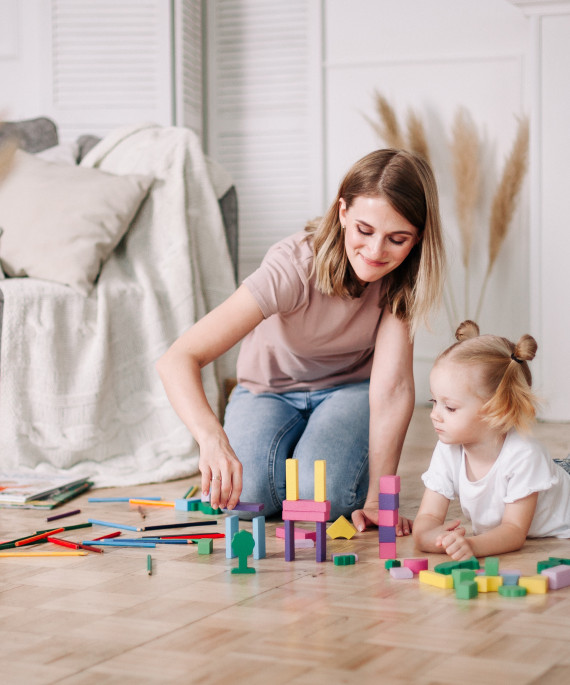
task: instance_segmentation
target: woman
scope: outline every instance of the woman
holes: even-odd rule
[[[211,493],[211,505],[231,509],[239,499],[264,503],[267,516],[278,512],[285,495],[285,460],[293,456],[299,460],[300,497],[312,499],[314,459],[327,460],[327,498],[331,500],[331,518],[350,514],[358,530],[377,523],[379,476],[395,473],[415,400],[412,366],[413,332],[440,297],[445,262],[436,184],[429,165],[419,156],[399,150],[377,150],[357,162],[347,173],[325,217],[270,248],[259,269],[247,278],[232,296],[185,332],[159,361],[157,366],[171,403],[200,446],[200,466],[203,493]],[[238,385],[229,401],[223,428],[206,401],[199,370],[243,340],[237,364]],[[403,518],[398,525],[398,534],[410,534],[411,523]]]

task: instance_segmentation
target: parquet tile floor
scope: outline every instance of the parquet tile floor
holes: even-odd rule
[[[181,683],[271,685],[334,685],[344,683],[400,683],[484,685],[570,683],[570,588],[513,600],[491,593],[469,601],[456,600],[453,592],[420,585],[418,580],[398,581],[390,578],[379,558],[376,529],[347,540],[329,541],[328,552],[357,552],[358,564],[341,567],[314,561],[314,550],[298,550],[295,562],[284,562],[283,543],[274,533],[277,520],[267,522],[267,559],[248,562],[257,569],[256,575],[230,575],[237,560],[226,560],[224,540],[215,541],[213,555],[198,555],[196,546],[163,546],[151,551],[154,563],[152,576],[146,574],[146,549],[108,549],[103,555],[63,558],[0,559],[0,684],[5,685],[177,684]],[[402,513],[414,517],[424,488],[419,477],[427,465],[435,442],[426,408],[416,408],[402,457]],[[570,541],[547,540],[529,541],[520,552],[501,556],[501,566],[533,575],[538,560],[556,555],[570,558]],[[87,494],[72,502],[83,511],[68,522],[78,522],[90,517],[132,524],[141,523],[140,513],[126,505],[87,503]],[[13,538],[45,527],[45,512],[0,509],[0,539]],[[97,496],[159,495],[168,500],[180,497],[197,478],[168,483],[94,491]],[[570,424],[539,424],[537,432],[557,457],[570,454]],[[203,514],[179,514],[170,509],[148,507],[146,524],[206,518]],[[398,557],[419,556],[411,538],[398,539]],[[223,517],[208,517],[217,523],[203,530],[224,532]],[[84,530],[68,532],[68,539],[86,539]],[[430,555],[430,568],[444,558]],[[108,533],[108,529],[96,527],[90,535]],[[242,522],[241,527],[251,530],[251,524]]]

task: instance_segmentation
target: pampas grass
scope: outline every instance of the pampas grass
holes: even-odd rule
[[[455,205],[462,245],[462,262],[465,270],[464,289],[464,313],[467,318],[470,307],[469,297],[470,285],[470,259],[475,230],[475,217],[481,190],[480,145],[479,137],[476,126],[465,108],[458,108],[453,122],[451,148],[453,174],[455,182]]]
[[[14,154],[17,147],[15,141],[8,139],[6,142],[0,143],[0,183],[8,173],[12,165]]]
[[[501,178],[492,200],[489,227],[487,266],[480,292],[474,317],[470,317],[470,288],[472,251],[477,235],[477,213],[482,201],[482,144],[475,124],[465,108],[459,108],[454,118],[450,146],[455,192],[455,207],[461,242],[461,255],[464,271],[464,319],[470,318],[479,319],[489,279],[510,227],[526,171],[528,160],[529,130],[528,119],[520,119],[514,144],[505,164]],[[409,110],[407,118],[407,142],[394,109],[381,93],[375,92],[375,103],[378,121],[368,120],[376,132],[388,146],[415,152],[423,157],[430,163],[429,147],[423,123],[420,118],[413,110]],[[458,313],[452,286],[443,300],[451,330],[455,331]]]
[[[492,201],[489,230],[488,255],[488,265],[476,310],[475,319],[478,320],[490,274],[507,235],[513,217],[523,180],[528,167],[529,123],[527,118],[523,118],[519,122],[517,134],[510,153],[506,160],[502,176]]]

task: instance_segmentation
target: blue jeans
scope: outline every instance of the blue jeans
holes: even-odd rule
[[[232,447],[243,465],[243,489],[240,500],[250,502],[264,502],[266,517],[280,512],[285,495],[285,459],[293,457],[299,460],[299,495],[301,499],[314,499],[314,460],[326,459],[327,498],[331,501],[331,521],[342,515],[349,517],[351,512],[363,506],[368,490],[369,408],[369,382],[365,381],[313,392],[298,391],[279,394],[269,393],[254,394],[239,385],[234,389],[226,410],[224,427]]]

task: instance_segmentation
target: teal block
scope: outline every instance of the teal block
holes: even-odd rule
[[[484,562],[485,575],[490,576],[499,576],[499,557],[487,557]]]
[[[441,574],[446,575],[450,575],[453,569],[467,569],[478,570],[480,567],[478,560],[474,557],[472,557],[468,560],[462,561],[456,561],[444,562],[439,564],[434,567],[434,571]]]
[[[517,585],[503,585],[498,587],[498,592],[501,596],[508,597],[521,597],[527,595],[527,588]]]
[[[253,536],[255,544],[253,552],[253,558],[256,560],[261,559],[266,557],[266,543],[265,520],[265,516],[255,516],[252,521]]]
[[[226,517],[225,522],[226,558],[229,559],[234,558],[238,555],[232,550],[232,542],[234,535],[238,532],[239,528],[239,519],[237,515],[231,515]]]
[[[187,511],[192,511],[192,502],[186,499],[176,499],[175,502],[175,510],[189,512]]]
[[[351,565],[355,564],[355,556],[352,554],[348,554],[344,555],[336,555],[333,560],[334,565],[341,566],[347,565]]]
[[[542,560],[537,562],[537,574],[541,573],[543,569],[551,568],[555,566],[560,565],[560,559],[552,558],[547,559],[549,560]]]
[[[389,559],[385,561],[385,569],[388,570],[391,568],[401,567],[401,563],[400,560],[394,559]]]
[[[451,573],[453,580],[455,589],[462,583],[465,582],[465,583],[473,581],[475,577],[475,571],[470,569],[453,569]]]

